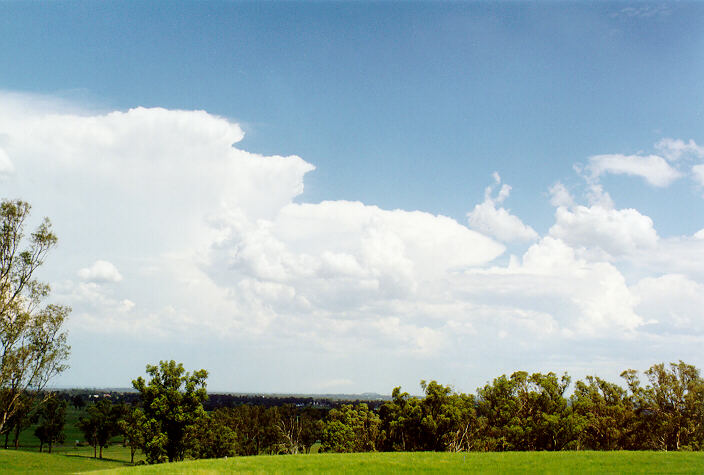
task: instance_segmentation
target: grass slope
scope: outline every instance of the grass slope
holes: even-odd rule
[[[203,474],[232,472],[267,473],[314,472],[333,473],[340,472],[361,473],[440,472],[523,473],[655,473],[704,473],[704,454],[699,452],[523,452],[501,453],[437,453],[423,452],[414,453],[321,454],[317,455],[237,457],[226,459],[196,461],[110,470],[103,473],[172,474]]]
[[[100,459],[93,459],[85,456],[41,453],[22,451],[0,449],[0,473],[72,473],[83,472],[106,469],[125,466],[125,462],[117,460]]]
[[[53,445],[52,454],[59,454],[68,456],[89,457],[93,456],[93,448],[85,445],[83,433],[77,428],[77,423],[79,418],[86,415],[85,409],[76,409],[69,405],[66,414],[66,423],[64,428],[65,440],[63,444]],[[115,437],[109,447],[103,449],[103,457],[105,458],[129,463],[130,459],[130,449],[121,445],[122,437]],[[39,448],[39,441],[34,435],[34,431],[38,424],[34,424],[20,433],[19,442],[19,451],[25,451],[38,452]],[[11,449],[14,445],[14,433],[9,435],[8,440],[8,447]],[[144,456],[138,451],[135,455],[135,461],[143,460]],[[5,438],[3,435],[0,439],[0,448],[4,445]],[[47,446],[44,446],[44,453],[48,450]],[[76,442],[83,442],[80,446]]]

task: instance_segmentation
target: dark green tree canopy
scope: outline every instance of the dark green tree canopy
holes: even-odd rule
[[[147,365],[146,372],[151,377],[148,383],[141,377],[133,381],[133,387],[139,391],[142,406],[137,417],[142,420],[142,432],[144,439],[143,450],[150,464],[168,460],[169,462],[183,460],[187,446],[184,437],[189,427],[206,416],[202,403],[207,400],[206,383],[207,371],[203,369],[190,373],[186,372],[182,364],[172,361],[160,361],[159,366]]]

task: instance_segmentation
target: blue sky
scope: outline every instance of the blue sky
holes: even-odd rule
[[[622,369],[682,358],[695,364],[704,321],[696,295],[704,280],[694,264],[702,260],[704,170],[695,168],[704,161],[704,61],[704,7],[699,3],[421,2],[50,2],[0,2],[1,149],[7,159],[2,196],[30,199],[37,214],[52,217],[62,242],[45,271],[59,298],[73,306],[71,367],[58,384],[127,386],[147,362],[172,358],[211,369],[211,388],[250,391],[388,391],[399,383],[414,389],[419,379],[438,379],[469,391],[492,377],[527,363],[528,369],[617,374]],[[97,375],[88,362],[96,352],[132,348],[124,362]],[[182,287],[188,273],[212,302],[199,309]],[[243,163],[232,165],[218,137],[230,137]],[[543,294],[535,289],[541,278],[565,282],[565,288]],[[164,331],[200,321],[224,330]],[[309,265],[313,274],[272,271],[274,260],[286,269]],[[116,168],[104,177],[96,153]],[[614,283],[606,289],[589,289],[589,279]],[[521,334],[509,335],[515,318],[527,325]],[[677,336],[685,328],[694,340],[686,345]],[[600,291],[613,296],[613,303],[596,302]],[[137,188],[148,176],[154,195]],[[550,336],[536,348],[532,332]],[[46,160],[45,178],[31,173]],[[545,261],[564,256],[548,273]],[[251,163],[259,154],[266,173]],[[208,175],[208,167],[234,176]],[[668,291],[687,288],[689,297]],[[98,147],[96,137],[113,137]],[[69,149],[76,158],[60,158]]]

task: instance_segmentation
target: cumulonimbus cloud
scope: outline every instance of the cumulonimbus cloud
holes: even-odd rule
[[[659,272],[668,272],[667,255],[677,256],[678,273],[700,286],[697,269],[701,239],[688,238],[677,243],[659,238],[651,218],[635,209],[616,209],[607,193],[594,184],[590,203],[580,204],[564,185],[552,188],[556,222],[544,237],[500,205],[511,193],[507,184],[492,192],[469,213],[470,228],[451,218],[415,210],[387,210],[359,201],[332,200],[314,203],[301,202],[305,176],[316,168],[299,156],[262,156],[237,148],[243,136],[241,128],[228,119],[204,112],[145,108],[97,113],[0,94],[0,146],[14,170],[5,180],[8,192],[26,198],[40,214],[50,216],[61,239],[53,274],[57,296],[74,306],[73,326],[83,332],[111,332],[111,338],[153,334],[174,341],[193,336],[265,343],[271,348],[293,345],[346,361],[377,353],[397,362],[408,356],[435,360],[438,368],[494,351],[493,357],[560,354],[562,342],[601,341],[604,335],[627,339],[653,319],[640,314],[639,300],[647,286],[635,287],[619,264],[639,254],[643,263],[659,252]],[[662,157],[603,155],[591,158],[589,168],[596,177],[606,173],[638,175],[661,187],[680,176]],[[506,248],[498,241],[524,243],[517,256],[504,256]],[[79,273],[84,282],[72,283],[73,271],[85,263],[96,262]],[[322,369],[330,379],[335,371],[333,363]],[[580,251],[593,248],[604,252],[592,254]],[[646,267],[653,279],[660,275]]]

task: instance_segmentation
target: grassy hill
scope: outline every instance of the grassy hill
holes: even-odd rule
[[[52,454],[13,450],[0,449],[0,473],[72,473],[85,472],[127,466],[126,462],[118,460],[106,459],[101,460],[92,458],[86,455]]]
[[[265,473],[315,472],[334,473],[340,472],[361,473],[473,472],[490,473],[585,473],[632,473],[636,472],[681,473],[704,473],[704,454],[700,452],[520,452],[507,453],[380,453],[237,457],[227,459],[192,461],[179,463],[109,470],[104,473],[169,474],[212,473],[234,472]]]

